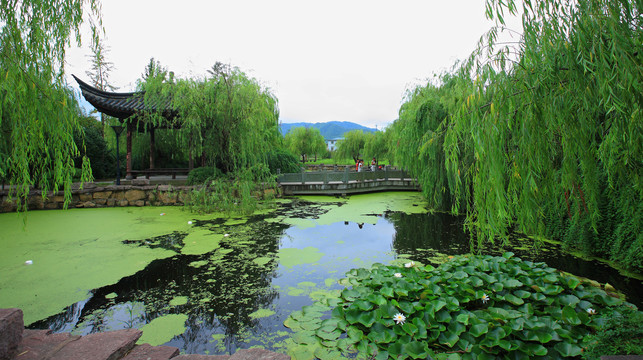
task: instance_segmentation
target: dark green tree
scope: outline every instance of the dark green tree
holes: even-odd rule
[[[338,142],[337,151],[336,149],[335,156],[338,158],[345,159],[352,158],[356,163],[358,160],[360,155],[363,151],[365,143],[365,136],[363,130],[352,130],[344,134],[344,139]]]
[[[583,0],[571,3],[557,0],[523,2],[521,14],[524,33],[514,45],[497,41],[499,32],[505,29],[504,18],[518,12],[514,1],[489,0],[486,14],[499,25],[483,37],[479,48],[471,57],[433,85],[412,92],[400,111],[400,119],[392,129],[398,143],[396,158],[420,166],[413,171],[420,177],[425,192],[435,195],[444,192],[453,201],[440,203],[451,206],[451,211],[467,213],[465,225],[478,245],[498,239],[505,239],[512,230],[534,235],[554,236],[563,239],[568,246],[584,249],[591,254],[605,256],[635,269],[643,270],[643,189],[641,182],[643,150],[643,117],[641,111],[643,100],[643,52],[639,49],[643,39],[643,4],[639,1],[617,1]]]
[[[316,162],[317,155],[325,152],[326,146],[324,139],[319,129],[306,127],[293,127],[285,136],[285,143],[288,149],[294,153],[298,154],[301,158],[301,162],[306,162],[307,156],[314,155]]]
[[[72,135],[78,128],[78,107],[72,102],[73,94],[64,82],[64,64],[66,48],[74,41],[80,45],[80,25],[90,17],[94,18],[89,21],[94,43],[98,41],[98,34],[101,24],[98,0],[65,0],[50,2],[24,0],[20,1],[3,1],[0,10],[0,128],[2,132],[0,151],[0,177],[14,186],[11,194],[25,200],[31,186],[38,184],[44,191],[43,196],[50,190],[65,189],[66,204],[70,200],[72,179],[74,172],[74,158],[79,154]],[[82,178],[85,182],[91,175],[89,162],[84,160]]]

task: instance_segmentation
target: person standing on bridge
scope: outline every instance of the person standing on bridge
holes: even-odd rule
[[[363,164],[363,160],[359,160],[358,165],[358,172],[362,172]]]
[[[377,162],[375,157],[373,157],[371,162],[371,166],[370,167],[371,171],[375,171],[376,170],[376,166]]]

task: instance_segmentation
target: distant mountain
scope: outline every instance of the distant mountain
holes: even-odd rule
[[[350,122],[330,121],[332,122],[320,123],[307,123],[303,122],[295,123],[282,123],[280,126],[280,130],[282,134],[286,134],[292,127],[310,127],[319,129],[322,136],[326,139],[334,139],[343,137],[343,134],[352,130],[361,130],[365,132],[373,132],[377,131],[376,129],[363,126],[355,123]]]

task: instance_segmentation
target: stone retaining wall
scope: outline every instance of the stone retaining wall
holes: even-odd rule
[[[99,186],[93,183],[85,183],[82,189],[77,187],[73,188],[71,201],[67,208],[121,207],[128,206],[166,206],[183,205],[187,195],[195,188],[191,186],[149,185],[143,181],[131,185],[119,185]],[[64,202],[64,193],[60,191],[56,193],[51,192],[43,199],[41,190],[32,190],[28,197],[28,210],[55,209],[62,209]],[[0,190],[0,212],[12,212],[17,210],[17,199],[9,200],[9,190]]]

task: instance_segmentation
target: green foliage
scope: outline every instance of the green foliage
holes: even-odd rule
[[[365,136],[364,151],[364,155],[367,159],[374,157],[378,160],[382,159],[387,158],[389,153],[388,146],[388,140],[387,138],[390,133],[379,131],[371,133],[366,133]]]
[[[395,160],[418,176],[424,192],[436,207],[466,214],[465,226],[479,246],[488,241],[506,240],[509,232],[514,230],[535,235],[555,233],[567,238],[567,246],[590,250],[592,254],[604,256],[641,272],[641,200],[643,196],[640,160],[643,156],[643,115],[641,111],[643,100],[643,56],[638,44],[643,43],[643,3],[636,1],[607,2],[596,0],[586,0],[570,3],[562,0],[524,1],[522,11],[524,34],[518,42],[507,45],[496,40],[504,25],[504,16],[517,13],[514,1],[489,0],[486,14],[497,21],[499,25],[482,38],[479,49],[466,62],[457,65],[452,74],[442,76],[439,82],[412,91],[400,111],[400,118],[392,127],[392,142],[400,147],[395,150]]]
[[[26,0],[18,2],[4,3],[0,8],[0,77],[0,164],[0,176],[16,187],[11,188],[12,195],[26,200],[30,187],[37,184],[43,189],[43,197],[50,190],[56,191],[61,187],[65,189],[66,205],[70,199],[72,178],[74,170],[74,158],[79,154],[73,138],[74,131],[80,129],[77,121],[79,110],[73,99],[73,94],[65,85],[63,77],[65,51],[74,38],[80,45],[80,27],[85,19],[85,11],[96,18],[91,23],[93,40],[97,42],[97,25],[101,26],[98,2],[94,0],[63,0],[56,3]],[[82,180],[88,181],[91,173],[89,162],[84,161]],[[18,210],[26,210],[21,205]]]
[[[253,192],[264,183],[271,187],[274,182],[266,164],[266,154],[281,145],[281,138],[278,131],[278,113],[277,100],[272,93],[255,79],[249,77],[237,68],[217,63],[208,71],[209,77],[200,79],[175,79],[172,73],[151,58],[138,88],[145,93],[144,103],[150,111],[142,115],[150,126],[170,126],[180,125],[180,130],[174,131],[175,140],[166,143],[161,139],[156,148],[162,148],[168,143],[180,145],[184,150],[178,152],[178,159],[200,155],[202,166],[216,167],[229,177],[230,181],[218,180],[193,193],[188,208],[198,211],[240,211],[246,213],[257,202]],[[162,113],[169,108],[173,109],[174,115],[168,120],[168,113]]]
[[[600,327],[611,308],[624,302],[570,275],[564,275],[542,263],[533,263],[515,258],[511,252],[500,257],[482,256],[458,256],[436,268],[412,262],[399,266],[376,264],[370,269],[352,269],[341,282],[352,287],[342,290],[338,298],[329,298],[291,314],[284,324],[295,332],[291,346],[292,354],[306,350],[318,356],[323,353],[340,353],[346,356],[357,351],[358,358],[399,359],[413,358],[454,359],[517,359],[578,357],[587,344],[586,337]],[[331,319],[321,320],[321,313],[333,307]]]
[[[599,328],[596,334],[591,335],[585,340],[589,345],[582,355],[583,359],[598,359],[604,355],[638,355],[643,354],[643,312],[635,311],[628,307],[619,307],[608,317],[605,324]]]
[[[91,63],[91,71],[86,71],[86,75],[90,78],[92,85],[97,88],[104,91],[115,91],[117,88],[109,83],[109,79],[111,72],[114,68],[113,63],[107,60],[107,53],[109,52],[109,48],[104,45],[102,39],[92,45],[92,55],[89,56]]]
[[[271,202],[272,198],[266,196],[266,190],[268,189],[274,192],[276,187],[275,177],[271,175],[268,168],[265,164],[261,163],[251,168],[234,172],[211,180],[198,189],[193,190],[185,201],[185,207],[191,211],[202,213],[224,212],[230,214],[237,214],[248,215],[262,207],[272,206]]]
[[[218,169],[214,167],[201,167],[193,169],[189,172],[187,180],[187,185],[193,185],[204,184],[209,183],[223,176],[223,173]]]
[[[271,174],[277,174],[278,168],[281,173],[293,173],[300,172],[300,164],[296,156],[290,152],[286,150],[282,149],[276,149],[266,154],[267,162],[268,166],[270,170]]]
[[[92,116],[80,118],[79,122],[81,126],[81,130],[74,132],[74,140],[77,147],[80,151],[80,156],[74,159],[75,165],[77,169],[82,168],[82,162],[85,157],[90,160],[92,175],[94,179],[103,179],[115,176],[116,168],[116,158],[109,150],[103,135],[103,125]],[[74,180],[79,180],[79,178],[74,177]]]
[[[306,162],[308,155],[315,155],[315,162],[318,155],[323,155],[326,150],[326,145],[323,137],[318,128],[302,127],[293,127],[285,136],[285,145],[294,153],[299,154],[302,162]]]
[[[366,138],[364,132],[361,130],[352,130],[344,134],[344,139],[337,143],[337,148],[335,152],[334,157],[341,159],[352,158],[356,163],[363,151],[365,144]]]
[[[431,207],[436,209],[447,210],[452,209],[456,214],[465,202],[465,195],[454,192],[461,177],[455,177],[447,172],[445,152],[445,139],[448,134],[447,130],[453,125],[447,109],[457,96],[458,88],[464,85],[459,77],[445,76],[443,85],[439,87],[431,84],[417,88],[407,94],[407,100],[401,107],[398,119],[386,130],[392,159],[397,165],[407,169],[417,177],[422,186],[423,193],[427,198]],[[467,169],[471,166],[469,157],[463,156],[461,162],[463,168]]]

